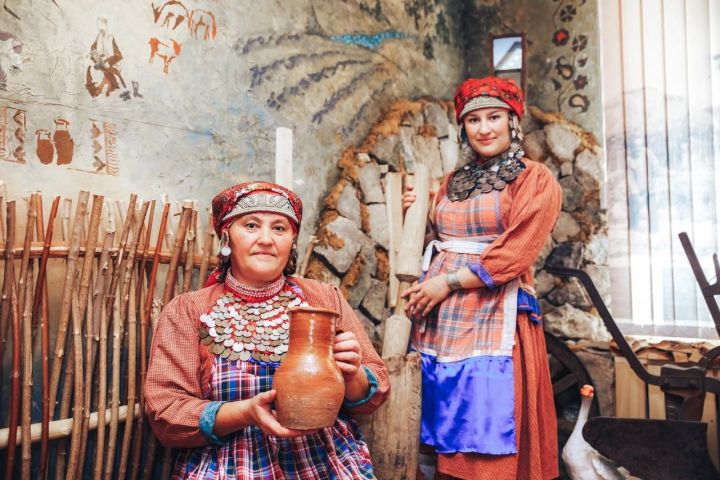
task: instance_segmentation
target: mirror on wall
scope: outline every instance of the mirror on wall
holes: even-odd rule
[[[526,62],[526,42],[524,33],[513,33],[502,35],[493,35],[491,38],[491,52],[493,71],[493,75],[503,78],[512,78],[525,92]]]

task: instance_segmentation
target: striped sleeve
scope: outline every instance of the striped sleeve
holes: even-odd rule
[[[505,230],[481,255],[479,264],[470,267],[489,288],[504,284],[520,276],[531,268],[544,245],[554,226],[559,214],[562,200],[562,189],[550,170],[538,162],[528,161],[525,173],[518,178],[509,193],[511,204],[507,214]]]

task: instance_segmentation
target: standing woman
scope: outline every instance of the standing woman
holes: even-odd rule
[[[237,185],[222,192],[213,199],[213,221],[221,243],[220,264],[204,289],[178,296],[165,307],[155,330],[146,385],[147,412],[152,430],[164,446],[181,448],[173,469],[173,479],[374,479],[368,449],[355,422],[347,417],[347,413],[370,413],[381,405],[388,395],[389,385],[386,367],[375,351],[351,308],[336,288],[316,281],[291,277],[297,261],[297,238],[302,216],[302,202],[296,194],[276,184],[255,182]],[[273,374],[283,360],[288,345],[289,307],[308,306],[332,309],[340,314],[333,354],[345,380],[345,400],[339,417],[332,426],[309,432],[288,429],[279,424],[271,407],[276,394],[272,387]]]
[[[438,451],[438,478],[485,479],[546,479],[558,477],[558,467],[555,410],[539,307],[533,287],[533,265],[558,217],[561,204],[561,187],[546,166],[524,158],[520,122],[523,112],[522,91],[510,80],[491,77],[466,80],[458,89],[454,97],[456,118],[461,128],[461,150],[466,163],[450,175],[434,198],[430,219],[438,237],[427,246],[423,281],[405,292],[406,308],[415,318],[411,344],[422,356],[423,390],[421,441]],[[410,191],[404,197],[406,207],[415,199]],[[430,262],[433,249],[439,252]]]

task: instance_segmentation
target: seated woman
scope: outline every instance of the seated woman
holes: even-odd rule
[[[302,202],[296,194],[276,184],[254,182],[237,185],[222,192],[213,199],[213,222],[221,242],[220,263],[204,289],[178,296],[164,308],[154,335],[145,389],[149,422],[153,431],[163,445],[182,449],[175,462],[172,478],[215,479],[375,479],[368,449],[355,422],[347,417],[347,413],[371,413],[383,403],[390,390],[385,364],[376,353],[354,313],[337,288],[313,280],[291,277],[297,263],[297,238],[302,218]],[[333,355],[345,379],[345,401],[335,425],[310,432],[286,429],[277,421],[272,406],[276,394],[272,387],[273,374],[283,360],[288,344],[288,308],[306,305],[330,309],[340,313]],[[228,319],[232,319],[235,334],[226,334]]]

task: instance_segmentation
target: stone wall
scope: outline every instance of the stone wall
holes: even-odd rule
[[[195,198],[205,205],[218,190],[246,179],[274,179],[274,127],[285,126],[294,129],[294,186],[306,203],[303,236],[316,225],[318,208],[327,188],[337,179],[334,159],[347,147],[363,139],[382,108],[397,98],[430,95],[447,98],[461,78],[463,61],[457,44],[457,3],[437,0],[342,0],[327,2],[304,0],[255,1],[251,0],[135,0],[111,2],[80,0],[70,2],[6,0],[0,16],[0,180],[6,181],[11,198],[19,198],[30,190],[41,189],[47,199],[57,194],[74,198],[81,187],[114,199],[126,200],[132,191],[144,198],[157,198],[164,192],[177,199]]]
[[[340,178],[325,200],[317,233],[318,242],[309,261],[306,276],[339,286],[365,326],[368,334],[378,348],[381,342],[383,320],[389,315],[389,306],[395,303],[389,294],[389,230],[385,188],[385,178],[388,172],[413,172],[417,161],[428,166],[435,183],[454,169],[458,159],[457,133],[453,111],[445,102],[426,100],[397,102],[389,108],[359,147],[346,149],[338,163],[341,173]]]
[[[554,229],[535,265],[536,291],[542,307],[545,328],[553,334],[565,338],[601,341],[609,339],[609,335],[580,282],[576,279],[560,279],[545,270],[546,265],[584,270],[590,276],[606,303],[610,306],[608,261],[607,256],[607,222],[605,209],[601,205],[601,189],[604,177],[602,150],[595,141],[593,135],[557,114],[547,114],[535,107],[530,107],[529,113],[532,118],[529,122],[524,141],[525,154],[530,158],[543,163],[557,176],[563,192],[562,209]]]
[[[560,112],[569,120],[582,126],[599,138],[603,138],[602,102],[600,81],[601,63],[599,48],[599,33],[598,0],[475,0],[467,4],[462,26],[467,71],[472,76],[485,76],[491,73],[490,34],[525,33],[527,41],[527,102],[548,111]]]

